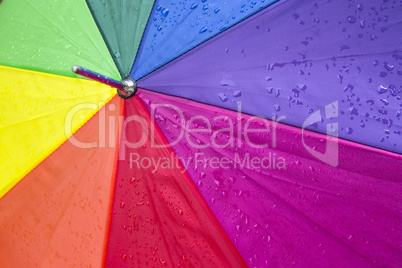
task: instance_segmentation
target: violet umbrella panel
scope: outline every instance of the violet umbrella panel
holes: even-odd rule
[[[155,267],[163,266],[206,267],[332,267],[398,267],[402,261],[401,226],[402,141],[401,137],[402,77],[402,3],[395,1],[319,1],[311,2],[290,0],[186,1],[58,1],[2,0],[0,4],[0,34],[8,37],[0,40],[1,133],[0,228],[0,262],[2,267],[66,266]],[[137,82],[138,90],[132,98],[122,100],[110,87],[79,78],[71,70],[72,65],[80,65],[117,80],[129,76]]]

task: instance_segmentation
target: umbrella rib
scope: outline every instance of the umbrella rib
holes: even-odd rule
[[[313,62],[318,62],[331,59],[331,60],[344,59],[350,58],[353,57],[362,57],[374,55],[383,55],[395,53],[397,51],[382,51],[384,52],[373,53],[357,54],[351,55],[335,56],[324,58],[312,59],[308,60],[296,61],[295,60],[291,62],[279,62],[274,64],[278,64],[283,65],[288,64],[299,64],[297,65]],[[274,66],[270,69],[272,70],[276,67]]]

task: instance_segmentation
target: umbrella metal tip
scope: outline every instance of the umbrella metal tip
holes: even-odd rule
[[[123,88],[119,89],[118,90],[118,95],[122,98],[127,99],[135,95],[137,91],[137,85],[136,81],[132,78],[131,77],[127,77],[122,80],[123,86]]]
[[[80,67],[76,65],[75,65],[73,66],[72,67],[72,71],[77,74],[80,72]]]

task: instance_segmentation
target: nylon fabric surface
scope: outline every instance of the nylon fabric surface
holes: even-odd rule
[[[183,164],[195,185],[249,267],[291,266],[310,267],[369,267],[373,266],[396,267],[401,263],[402,233],[400,228],[402,203],[400,198],[402,193],[402,156],[397,154],[361,145],[274,122],[187,100],[142,90],[139,96],[155,119],[156,123]]]
[[[120,75],[87,6],[85,0],[64,1],[60,0],[23,0],[13,1],[7,0],[0,3],[0,65],[3,65],[73,77],[77,77],[71,70],[72,65],[81,65],[101,74],[120,80]]]
[[[110,218],[115,172],[117,162],[121,124],[117,117],[121,115],[122,101],[116,96],[107,106],[103,108],[80,129],[73,137],[81,143],[90,143],[97,142],[99,146],[90,149],[86,148],[81,148],[68,140],[40,164],[0,200],[0,267],[101,267],[103,263]],[[115,126],[105,133],[102,124]],[[107,141],[106,146],[102,146],[103,140]],[[105,135],[100,137],[99,132]]]
[[[276,120],[301,128],[306,127],[311,130],[402,154],[402,105],[402,34],[402,23],[401,19],[402,3],[393,1],[368,1],[361,3],[354,1],[319,1],[311,2],[292,0],[278,2],[212,39],[146,77],[137,82],[140,87],[166,94],[178,96],[221,107],[236,110],[238,101],[242,102],[243,112]],[[338,129],[332,128],[327,132],[327,125],[334,121],[327,118],[317,118],[316,122],[307,123],[309,118],[335,101],[339,102]]]
[[[203,42],[223,32],[227,29],[275,2],[277,0],[264,0],[260,1],[240,0],[233,0],[229,1],[221,0],[202,0],[190,1],[156,0],[146,28],[144,36],[138,53],[137,58],[130,75],[136,80],[141,78],[174,59],[180,56]]]
[[[244,263],[198,192],[185,171],[175,157],[174,153],[160,132],[151,121],[150,115],[136,95],[135,97],[126,101],[125,108],[125,122],[122,135],[116,182],[112,216],[106,262],[107,267],[232,267],[245,267]],[[162,161],[163,165],[153,164]]]
[[[108,44],[112,56],[123,78],[128,76],[133,65],[136,54],[152,8],[154,1],[150,0],[108,0],[104,1],[86,0],[103,34],[106,44]]]
[[[108,101],[115,95],[115,90],[95,82],[18,69],[0,66],[0,88],[3,92],[0,96],[0,149],[2,153],[0,157],[0,167],[2,171],[0,175],[0,198],[13,187],[16,183],[58,147],[91,117]]]

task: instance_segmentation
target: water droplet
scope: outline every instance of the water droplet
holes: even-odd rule
[[[226,102],[228,99],[228,97],[223,93],[219,93],[218,95],[220,99],[222,102]]]
[[[282,92],[282,88],[277,88],[276,95],[274,96],[279,97],[280,95],[281,90]]]
[[[358,115],[358,110],[354,107],[350,108],[349,107],[349,111],[351,114]]]
[[[387,88],[382,85],[381,84],[378,88],[378,92],[381,94],[383,94],[387,92],[389,90]]]
[[[296,84],[296,89],[303,91],[305,91],[307,88],[308,87],[304,84]]]
[[[383,78],[387,76],[388,74],[385,72],[380,72],[380,77],[384,77]]]
[[[309,169],[312,174],[316,173],[315,172],[315,170],[313,166],[309,166]]]
[[[224,31],[227,27],[225,26],[221,26],[219,29],[220,31]]]
[[[162,15],[166,17],[169,13],[169,9],[167,8],[163,8],[161,12]]]
[[[222,191],[222,196],[224,197],[228,197],[228,192],[226,191]]]
[[[233,97],[240,97],[242,94],[240,90],[235,90],[233,93]]]
[[[347,126],[346,131],[348,134],[352,134],[353,133],[353,129],[349,127],[348,128]]]
[[[194,3],[191,5],[191,9],[194,9],[198,7],[198,4]]]
[[[232,183],[235,183],[236,182],[236,178],[232,177],[229,177],[229,181]]]
[[[349,16],[348,19],[349,23],[355,23],[356,22],[356,18],[353,16]]]
[[[342,75],[338,75],[338,79],[341,84],[342,84],[343,80],[343,76]]]
[[[394,85],[390,85],[389,88],[389,92],[390,92],[392,96],[396,96],[397,94],[396,87]]]
[[[386,99],[380,99],[381,102],[385,105],[389,105],[389,101]]]
[[[201,28],[199,32],[200,34],[204,33],[209,29],[206,27],[202,27],[204,28]]]
[[[395,67],[387,62],[384,62],[384,66],[388,71],[392,71],[394,68]]]
[[[353,90],[354,88],[354,86],[349,84],[348,83],[347,87],[344,88],[344,92]]]

